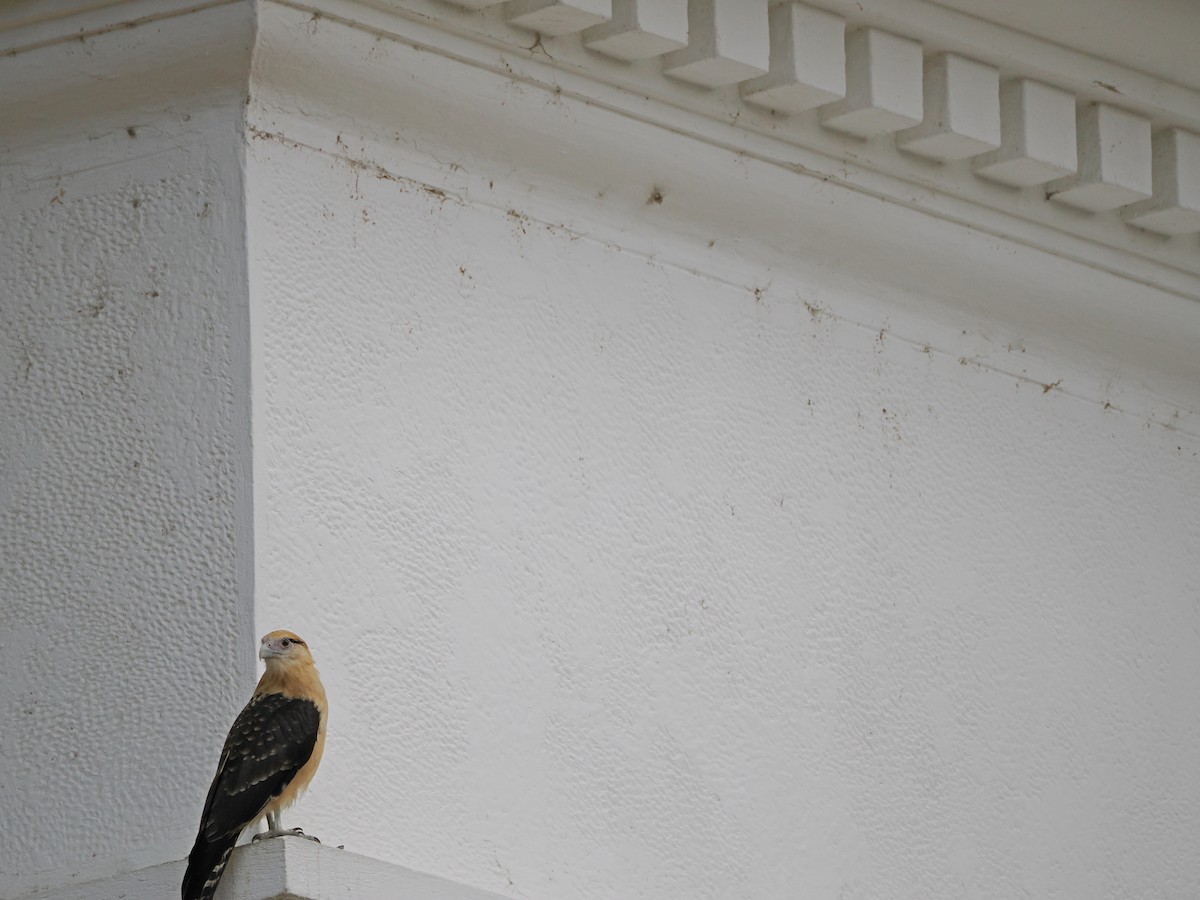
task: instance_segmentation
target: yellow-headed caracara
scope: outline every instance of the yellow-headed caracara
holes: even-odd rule
[[[257,837],[273,837],[283,833],[279,823],[280,812],[296,800],[310,782],[323,754],[327,716],[326,696],[306,643],[294,633],[281,630],[268,633],[261,640],[259,655],[267,665],[249,703],[236,718],[223,747],[217,771],[207,795],[197,835],[182,884],[182,900],[211,900],[240,832],[265,815],[270,831]]]

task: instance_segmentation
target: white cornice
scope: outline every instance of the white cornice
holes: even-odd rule
[[[267,0],[481,67],[550,92],[562,92],[662,127],[1004,237],[1020,241],[1195,298],[1200,261],[1200,93],[1175,82],[925,0],[812,0],[816,5],[737,0]],[[52,1],[9,4],[0,14],[0,52],[12,54],[231,2],[251,7],[249,0],[127,0],[118,3]]]
[[[49,147],[85,135],[94,138],[115,128],[134,127],[157,110],[190,106],[197,102],[225,102],[247,93],[255,29],[255,7],[244,0],[134,0],[123,2],[41,0],[34,2],[0,3],[0,174],[21,157],[20,149],[32,143]]]
[[[245,0],[11,0],[0,6],[0,55],[9,56],[72,40],[82,40],[119,29],[139,26]]]
[[[921,0],[877,0],[864,4],[817,0],[838,15],[793,3],[769,5],[763,0],[691,0],[692,46],[671,51],[671,41],[689,33],[685,6],[666,0],[616,0],[613,20],[598,24],[593,1],[492,3],[477,11],[458,4],[481,5],[488,0],[384,0],[370,5],[346,0],[284,0],[288,4],[438,49],[428,30],[412,31],[416,22],[509,51],[504,65],[533,81],[556,79],[517,66],[526,60],[568,71],[725,122],[917,186],[1176,266],[1196,275],[1200,268],[1200,95],[1185,87]],[[617,58],[634,52],[656,28],[661,39],[647,59]],[[820,106],[781,113],[792,98]],[[894,96],[881,99],[869,96],[872,82]],[[550,7],[541,19],[530,7]],[[722,20],[723,6],[736,12]]]
[[[1062,358],[1063,346],[1123,366],[1164,372],[1172,396],[1190,396],[1197,374],[1195,347],[1200,333],[1200,277],[1135,252],[929,188],[744,126],[744,121],[769,110],[722,116],[718,105],[729,93],[677,85],[686,97],[707,98],[719,112],[711,114],[609,84],[547,58],[540,48],[530,52],[454,34],[436,22],[405,18],[356,3],[315,11],[273,2],[262,5],[247,117],[254,134],[252,156],[263,166],[283,164],[297,152],[319,154],[354,178],[384,179],[440,198],[440,203],[490,207],[516,221],[599,241],[742,285],[774,284],[774,290],[819,297],[850,317],[869,316],[858,299],[886,300],[896,323],[907,311],[956,329],[977,328],[980,318]],[[1117,233],[1131,243],[1157,239],[1117,224]],[[1063,208],[1060,215],[1092,223],[1105,218]]]

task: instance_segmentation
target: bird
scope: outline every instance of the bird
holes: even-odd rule
[[[280,812],[295,802],[313,778],[324,751],[328,708],[325,692],[306,642],[288,630],[273,630],[261,638],[259,654],[266,666],[251,698],[230,727],[204,807],[181,887],[182,900],[211,900],[235,845],[244,829],[266,815],[269,830],[254,840],[288,834],[304,835],[298,828],[285,832],[280,823]]]

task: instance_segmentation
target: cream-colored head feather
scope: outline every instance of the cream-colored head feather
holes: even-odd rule
[[[313,660],[306,643],[295,633],[285,630],[274,630],[263,636],[260,643],[259,657],[267,662],[268,669],[276,666],[289,667],[296,665],[311,665]]]

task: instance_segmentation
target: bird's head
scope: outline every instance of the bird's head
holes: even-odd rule
[[[296,665],[312,664],[313,660],[306,643],[294,633],[286,630],[275,630],[263,636],[260,644],[259,657],[266,661],[268,669]]]

